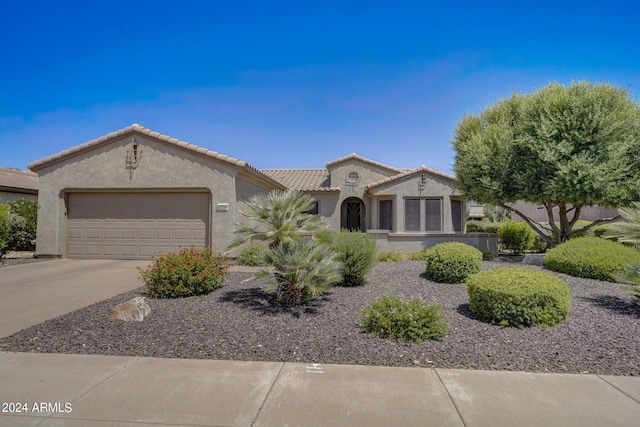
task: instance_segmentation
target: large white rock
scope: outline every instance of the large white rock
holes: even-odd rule
[[[111,320],[117,319],[127,321],[143,321],[145,317],[150,314],[151,310],[143,297],[136,297],[128,301],[117,305],[116,305],[110,317]]]

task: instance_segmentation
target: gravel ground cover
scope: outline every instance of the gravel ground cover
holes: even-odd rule
[[[144,296],[142,288],[115,297],[32,327],[0,340],[0,351],[40,352],[240,360],[425,367],[623,375],[640,375],[640,308],[636,298],[621,289],[621,285],[557,274],[569,283],[572,300],[570,320],[556,327],[519,329],[495,326],[480,321],[469,310],[465,284],[440,284],[427,280],[423,274],[424,264],[418,260],[379,264],[368,275],[365,285],[355,288],[334,287],[330,292],[299,309],[285,309],[272,304],[272,296],[260,290],[260,282],[246,280],[252,273],[229,273],[223,287],[207,295],[174,300],[147,299],[152,311],[151,315],[141,323],[109,320],[113,306],[137,296]],[[443,306],[450,333],[444,339],[417,344],[391,339],[377,338],[361,332],[358,324],[360,311],[371,301],[386,294],[394,294],[420,298]],[[483,261],[483,269],[508,265],[498,261]]]
[[[0,267],[30,263],[46,261],[52,259],[42,258],[34,258],[34,252],[24,251],[8,251],[0,260]]]

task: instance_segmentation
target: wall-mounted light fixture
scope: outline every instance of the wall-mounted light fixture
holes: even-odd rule
[[[421,191],[425,189],[427,181],[427,177],[426,174],[421,174],[419,177],[418,185],[418,189]]]
[[[137,168],[140,162],[142,155],[142,151],[134,136],[131,140],[131,149],[127,150],[126,161],[126,167],[130,172],[130,180],[133,176],[133,171]]]

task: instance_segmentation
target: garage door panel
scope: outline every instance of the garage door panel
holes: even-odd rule
[[[150,259],[155,253],[174,251],[190,246],[202,247],[207,244],[210,198],[207,193],[151,193],[147,194],[127,193],[71,193],[68,200],[68,232],[67,255],[72,258],[99,258]]]

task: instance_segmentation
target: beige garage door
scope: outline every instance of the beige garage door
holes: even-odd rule
[[[177,251],[181,247],[202,247],[208,244],[209,195],[204,193],[69,193],[67,214],[68,218],[67,257],[73,258],[149,259],[155,253]]]

